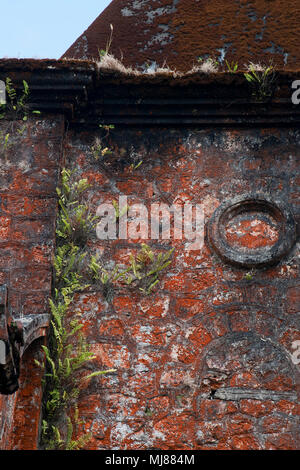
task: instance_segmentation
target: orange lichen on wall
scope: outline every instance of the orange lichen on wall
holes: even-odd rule
[[[81,59],[99,58],[99,50],[106,48],[113,24],[113,32],[110,53],[123,60],[125,65],[140,66],[155,64],[161,66],[165,64],[178,70],[185,71],[197,62],[198,57],[213,56],[223,64],[225,60],[239,62],[240,67],[249,62],[271,62],[281,68],[285,66],[295,68],[300,57],[298,26],[300,19],[300,4],[295,0],[239,0],[228,2],[221,0],[152,0],[147,2],[140,0],[113,0],[105,10],[65,53],[63,57]]]

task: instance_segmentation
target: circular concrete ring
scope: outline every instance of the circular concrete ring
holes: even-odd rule
[[[269,266],[278,263],[291,249],[296,239],[296,224],[292,213],[288,206],[282,201],[260,193],[251,193],[242,195],[226,201],[219,206],[213,214],[207,224],[207,237],[210,245],[223,261],[237,266],[251,268]],[[226,239],[225,234],[225,227],[231,219],[241,214],[253,211],[266,214],[274,219],[279,234],[278,239],[272,246],[258,249],[253,249],[243,250],[231,245]]]

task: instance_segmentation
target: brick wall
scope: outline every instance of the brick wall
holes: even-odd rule
[[[51,291],[52,259],[55,238],[56,202],[56,188],[58,181],[64,126],[63,117],[49,116],[37,121],[33,119],[28,121],[24,127],[24,122],[14,122],[15,131],[11,133],[8,150],[1,156],[0,219],[1,223],[0,234],[0,283],[8,285],[8,305],[10,314],[14,317],[47,313],[49,309],[48,299]],[[21,367],[20,388],[14,395],[0,395],[0,421],[1,449],[37,449],[40,418],[42,386],[41,388],[42,372],[33,362],[42,355],[40,345],[33,343],[32,347],[26,351]],[[7,127],[3,122],[1,130]]]
[[[175,247],[172,263],[155,292],[148,297],[127,288],[114,291],[111,303],[104,300],[99,285],[78,296],[74,308],[81,313],[84,330],[96,356],[94,369],[116,368],[117,373],[92,379],[82,394],[80,410],[84,420],[84,431],[92,433],[93,437],[87,447],[92,449],[299,449],[299,412],[298,401],[299,367],[292,352],[300,337],[298,313],[299,308],[297,250],[295,244],[276,266],[253,268],[235,267],[221,260],[206,239],[202,250],[187,251],[187,240],[124,240],[102,241],[95,238],[89,241],[90,251],[101,253],[103,262],[128,263],[130,253],[136,253],[138,243],[147,242],[158,252]],[[299,217],[298,189],[299,134],[297,130],[275,128],[227,130],[167,129],[149,128],[111,131],[110,144],[115,154],[123,156],[123,167],[104,169],[100,163],[94,161],[90,151],[94,136],[69,132],[67,156],[70,166],[75,166],[82,177],[87,177],[92,186],[87,199],[93,213],[101,203],[117,200],[120,195],[128,195],[128,204],[144,203],[149,209],[152,202],[203,204],[206,224],[221,203],[237,195],[259,192],[284,201]],[[237,220],[228,227],[227,239],[242,246],[244,252],[259,248],[263,250],[277,240],[276,226],[264,219],[264,215],[250,220]],[[133,154],[142,163],[137,170],[131,171],[129,163]]]
[[[1,165],[0,282],[9,285],[9,310],[15,315],[49,313],[48,299],[50,294],[56,211],[56,188],[62,161],[92,184],[86,199],[93,214],[100,203],[117,200],[120,195],[128,196],[128,204],[143,203],[149,208],[151,203],[182,204],[189,202],[203,205],[207,231],[203,249],[189,251],[187,240],[98,240],[95,234],[88,242],[88,251],[101,254],[104,262],[127,265],[130,253],[136,253],[141,242],[146,241],[158,253],[175,247],[172,263],[150,297],[124,287],[114,290],[108,302],[103,296],[100,286],[94,285],[76,297],[72,310],[80,314],[87,339],[96,357],[91,370],[115,368],[115,373],[92,378],[82,389],[79,408],[83,424],[80,431],[93,433],[88,449],[299,449],[299,382],[298,347],[300,339],[297,252],[289,210],[299,222],[298,188],[299,180],[299,131],[275,112],[268,114],[273,126],[264,126],[264,108],[258,117],[243,115],[241,125],[233,110],[229,117],[231,126],[226,126],[221,105],[215,117],[209,107],[202,112],[189,108],[195,106],[202,110],[203,102],[190,104],[191,97],[201,95],[201,88],[187,85],[187,103],[176,101],[178,110],[191,113],[185,122],[170,113],[171,100],[154,112],[138,107],[139,101],[116,80],[112,87],[99,91],[93,102],[103,104],[107,124],[114,112],[115,94],[122,89],[124,94],[114,117],[124,124],[111,131],[107,143],[114,153],[106,166],[93,158],[91,148],[100,131],[95,129],[99,116],[92,116],[92,104],[86,113],[93,125],[79,119],[65,128],[62,108],[55,116],[44,112],[41,120],[31,121],[22,133],[18,134]],[[22,362],[19,392],[13,395],[0,397],[0,432],[2,449],[36,449],[41,415],[41,373],[34,364],[34,358],[40,358],[40,343],[36,342],[25,352]],[[281,248],[273,254],[279,263],[251,267],[229,262],[230,250],[218,253],[216,231],[209,232],[210,223],[216,220],[216,211],[224,202],[243,195],[260,193],[272,202],[235,213],[223,223],[223,242],[237,250],[245,260],[250,252],[262,260],[266,251],[282,238]],[[231,100],[232,86],[224,87],[221,78],[212,93],[226,91]],[[143,121],[144,126],[123,125],[130,119]],[[131,117],[126,104],[131,98],[135,107]],[[284,209],[279,218],[277,208],[279,202]],[[129,165],[142,162],[136,171]],[[169,119],[165,128],[162,123]]]

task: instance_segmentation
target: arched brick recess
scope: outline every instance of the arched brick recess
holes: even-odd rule
[[[288,448],[292,449],[299,446],[299,417],[297,412],[299,395],[299,372],[292,362],[287,351],[272,339],[264,337],[252,332],[240,332],[230,333],[220,338],[213,340],[204,350],[198,363],[199,373],[194,404],[197,415],[195,430],[199,447],[237,449],[263,449]]]

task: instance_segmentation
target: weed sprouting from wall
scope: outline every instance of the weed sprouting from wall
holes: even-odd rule
[[[226,68],[227,66],[227,71],[232,74],[236,73],[238,70],[238,62],[233,62],[235,61],[228,62],[230,61],[225,60]]]
[[[57,228],[56,232],[59,239],[66,241],[77,246],[84,247],[90,236],[94,231],[97,220],[97,217],[91,215],[87,205],[80,202],[80,199],[85,191],[88,189],[89,185],[86,179],[82,179],[71,183],[72,172],[66,169],[62,169],[61,188],[57,188],[57,192],[59,197],[60,214],[57,223]]]
[[[273,65],[264,66],[266,65],[256,64],[250,63],[247,69],[247,72],[243,74],[250,85],[252,89],[252,94],[255,99],[260,102],[265,101],[271,98],[274,92],[275,80],[276,77]]]
[[[136,256],[130,255],[130,261],[129,266],[122,268],[117,265],[112,269],[106,269],[96,257],[92,256],[89,267],[92,279],[96,282],[99,282],[102,287],[102,292],[105,298],[109,301],[116,288],[126,287],[130,290],[134,290],[146,295],[152,294],[153,289],[160,283],[160,276],[171,263],[171,258],[174,248],[164,253],[156,254],[147,244],[142,244],[141,248]]]
[[[116,288],[134,289],[148,296],[159,283],[161,273],[170,265],[173,248],[165,253],[155,254],[150,247],[143,244],[137,256],[130,255],[130,265],[123,267],[105,268],[97,257],[89,254],[86,243],[95,231],[99,218],[90,213],[86,200],[86,191],[91,187],[86,179],[77,177],[74,171],[64,168],[61,172],[61,182],[57,190],[59,210],[56,225],[56,250],[53,263],[54,273],[53,293],[50,302],[52,318],[48,345],[43,347],[45,358],[44,364],[37,361],[37,364],[45,369],[43,415],[42,426],[41,447],[48,450],[70,450],[83,448],[91,436],[87,435],[77,438],[80,421],[78,403],[82,383],[89,378],[110,372],[115,372],[115,370],[97,371],[88,374],[84,371],[91,368],[91,363],[95,358],[82,332],[83,325],[73,308],[75,294],[83,291],[97,283],[105,300],[110,302]],[[101,140],[92,150],[95,160],[109,154],[108,147],[103,147]],[[105,126],[107,136],[112,126]],[[116,213],[116,218],[120,215]]]
[[[149,295],[160,281],[160,274],[169,266],[173,249],[164,254],[156,254],[145,243],[136,257],[131,254],[129,267],[121,268],[105,269],[94,255],[90,259],[86,247],[87,240],[95,230],[98,218],[91,215],[86,204],[83,203],[84,196],[89,186],[87,179],[75,179],[74,172],[63,168],[61,175],[61,184],[57,189],[59,210],[56,227],[56,251],[53,263],[54,271],[54,287],[50,305],[52,319],[48,345],[43,347],[45,355],[45,364],[35,361],[39,366],[45,368],[43,413],[41,447],[48,450],[70,450],[83,448],[88,442],[90,435],[74,438],[81,423],[78,410],[78,402],[82,383],[88,378],[115,371],[114,369],[103,371],[96,371],[87,375],[84,371],[95,358],[81,330],[83,326],[73,309],[74,295],[88,288],[91,281],[101,286],[104,300],[111,301],[115,287],[125,287],[138,290],[142,294]]]
[[[80,421],[77,405],[82,382],[89,378],[112,371],[97,371],[87,375],[84,372],[85,366],[96,357],[92,354],[81,330],[83,326],[76,315],[72,310],[72,305],[75,293],[83,291],[89,286],[84,279],[85,244],[91,230],[95,228],[96,218],[91,217],[86,207],[81,201],[82,195],[89,188],[87,180],[83,179],[72,181],[72,172],[62,169],[61,185],[57,190],[59,201],[59,210],[56,233],[56,252],[54,260],[54,290],[50,303],[52,317],[51,324],[51,330],[48,346],[43,346],[45,357],[45,365],[37,361],[38,366],[45,367],[45,384],[41,445],[48,450],[72,450],[84,448],[89,439],[89,435],[82,436],[77,439],[74,438]]]
[[[5,88],[7,101],[0,105],[0,119],[4,124],[3,129],[0,133],[0,156],[6,157],[6,152],[12,144],[11,137],[15,134],[23,135],[26,127],[26,122],[31,114],[39,115],[40,111],[36,110],[30,111],[28,104],[30,93],[29,86],[27,82],[23,80],[21,89],[17,90],[11,79],[8,76],[5,81]]]
[[[108,125],[100,124],[101,133],[95,138],[90,150],[91,150],[91,155],[101,170],[106,173],[109,177],[120,171],[124,171],[126,168],[131,173],[137,170],[143,163],[139,156],[125,151],[121,154],[115,151],[109,143],[109,138],[111,133],[115,127],[114,125]]]

